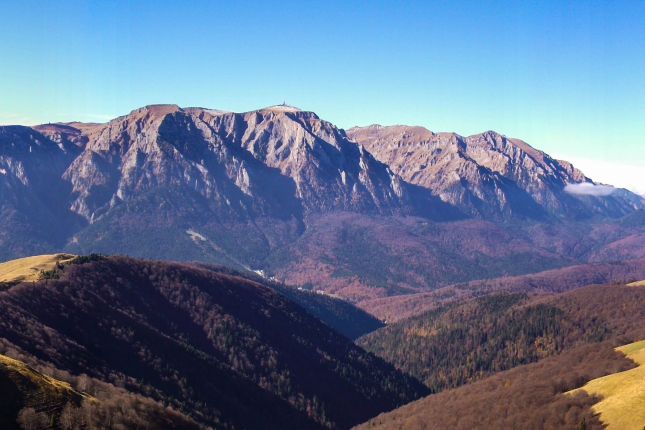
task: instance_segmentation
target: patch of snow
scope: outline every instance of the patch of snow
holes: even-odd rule
[[[347,174],[345,170],[341,171],[341,178],[343,185],[347,185]]]
[[[313,292],[319,295],[321,295],[338,299],[341,299],[341,297],[337,295],[332,293],[328,293],[322,290],[320,290],[314,289]]]
[[[201,242],[205,242],[207,239],[202,235],[196,231],[192,229],[189,229],[185,231],[195,243]]]
[[[266,279],[273,282],[277,282],[277,279],[273,276],[271,276],[267,275],[265,271],[261,269],[256,269],[258,270],[253,269],[249,269],[264,279]]]
[[[5,175],[7,175],[7,171],[3,168],[0,168],[0,174]]]

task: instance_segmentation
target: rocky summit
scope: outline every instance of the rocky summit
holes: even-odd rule
[[[577,194],[566,187],[575,184],[596,184],[567,161],[557,160],[518,139],[510,138],[492,131],[465,137],[452,133],[435,133],[422,127],[373,125],[366,127],[358,127],[348,130],[349,137],[366,148],[378,159],[385,163],[405,180],[429,189],[447,203],[453,204],[472,216],[509,218],[520,216],[534,218],[556,217],[561,218],[585,218],[597,214],[612,216],[621,216],[643,206],[642,200],[625,190],[614,189],[609,195],[598,196]]]

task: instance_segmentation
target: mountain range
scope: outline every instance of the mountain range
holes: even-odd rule
[[[374,125],[363,128],[351,128],[347,133],[350,138],[363,146],[405,180],[431,190],[444,201],[454,205],[470,215],[488,218],[520,216],[539,219],[551,216],[579,219],[598,214],[616,217],[629,213],[636,208],[642,208],[642,202],[637,195],[626,191],[598,185],[567,161],[557,160],[518,139],[510,138],[492,131],[466,137],[453,133],[434,133],[422,127],[397,126],[385,127]]]
[[[634,368],[635,362],[613,348],[643,339],[642,317],[645,269],[645,200],[630,191],[595,182],[567,161],[557,160],[522,141],[491,131],[471,136],[433,132],[421,127],[374,125],[343,130],[313,114],[284,104],[243,113],[152,104],[102,124],[80,122],[0,127],[0,261],[30,256],[0,264],[0,388],[0,426],[10,428],[88,428],[345,429],[359,424],[366,428],[603,428],[605,418],[594,412],[598,399],[580,388],[591,379]]]
[[[241,270],[249,270],[308,289],[323,290],[357,302],[372,298],[422,291],[473,279],[528,273],[586,261],[599,254],[625,259],[642,257],[642,248],[635,245],[643,235],[643,199],[629,191],[596,184],[569,163],[556,160],[521,141],[490,132],[468,137],[405,126],[353,128],[346,132],[312,113],[283,105],[242,113],[152,104],[103,124],[74,123],[0,127],[0,259],[60,251],[118,253],[141,257],[223,264]],[[591,232],[581,240],[577,231]]]

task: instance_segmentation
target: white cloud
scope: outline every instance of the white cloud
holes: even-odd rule
[[[605,185],[598,185],[591,183],[585,183],[567,184],[564,189],[565,192],[576,195],[603,196],[607,196],[611,194],[616,190],[613,186]]]
[[[624,188],[641,195],[645,196],[645,161],[636,157],[632,160],[625,162],[608,161],[595,159],[581,158],[573,156],[563,156],[558,158],[572,162],[574,166],[578,168],[595,181],[613,185],[619,188]]]

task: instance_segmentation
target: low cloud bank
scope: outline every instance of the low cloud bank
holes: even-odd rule
[[[576,195],[597,196],[607,196],[612,194],[616,190],[613,186],[607,185],[599,185],[588,182],[583,183],[567,184],[564,188],[565,192]]]

